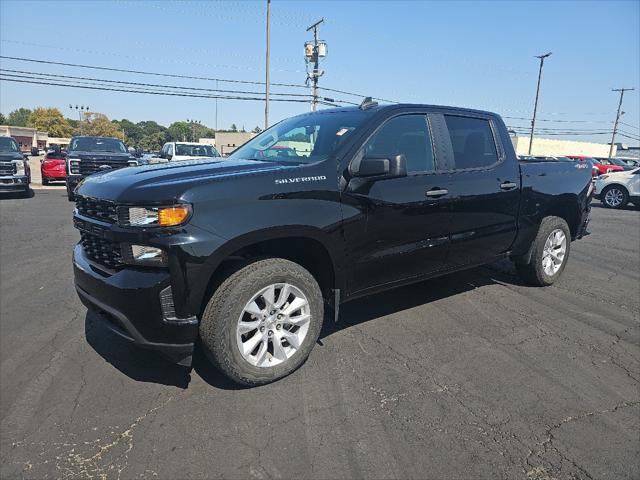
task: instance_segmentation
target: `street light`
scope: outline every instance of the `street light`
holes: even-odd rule
[[[82,135],[83,134],[82,117],[82,113],[84,112],[88,113],[89,111],[89,106],[83,106],[85,105],[78,106],[76,103],[75,107],[69,103],[69,107],[72,111],[74,108],[78,112],[79,118],[80,134]]]
[[[531,130],[529,148],[528,154],[531,155],[532,153],[532,148],[534,132],[536,115],[537,111],[537,106],[539,97],[539,93],[544,59],[550,56],[553,52],[549,52],[543,55],[536,56],[536,58],[540,59],[539,73],[537,85],[536,95],[535,99],[533,116],[531,126]]]
[[[187,123],[191,124],[191,128],[192,132],[191,139],[192,142],[195,142],[195,125],[200,125],[203,123],[200,121],[187,119]]]

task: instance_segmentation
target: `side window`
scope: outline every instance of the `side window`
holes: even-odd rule
[[[445,115],[445,119],[449,133],[454,154],[455,168],[460,169],[476,168],[487,167],[498,162],[498,156],[495,142],[492,130],[489,121],[484,119],[449,115]]]
[[[364,147],[364,157],[391,157],[401,154],[405,156],[409,173],[434,171],[435,167],[433,151],[427,121],[425,115],[405,115],[393,118],[384,124],[367,142]]]
[[[172,156],[173,156],[173,144],[169,144],[167,147],[167,155]]]

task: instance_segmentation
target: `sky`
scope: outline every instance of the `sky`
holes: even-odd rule
[[[625,94],[621,129],[633,136],[640,137],[640,1],[544,1],[540,2],[476,1],[297,1],[271,0],[271,82],[304,84],[306,77],[303,44],[312,37],[306,28],[320,18],[326,18],[319,35],[328,45],[320,86],[402,102],[438,104],[484,109],[502,114],[508,126],[528,128],[534,100],[539,62],[535,55],[553,52],[544,65],[537,124],[553,137],[606,143],[614,120],[619,96],[611,88],[624,87],[637,89]],[[155,72],[236,80],[265,81],[266,0],[246,1],[26,1],[0,0],[0,55]],[[85,105],[114,119],[154,120],[164,125],[192,118],[214,128],[216,100],[86,90],[0,81],[0,111],[5,115],[18,107],[54,106],[75,119],[68,105]],[[154,77],[0,59],[3,69],[201,88],[217,88],[214,81]],[[218,128],[264,126],[264,101],[218,100]],[[309,103],[270,102],[270,123],[310,110]],[[262,98],[264,86],[219,82],[219,88],[255,91]],[[272,93],[308,94],[309,89],[272,86]],[[359,103],[361,97],[323,91],[325,96]],[[619,138],[634,146],[637,140]]]

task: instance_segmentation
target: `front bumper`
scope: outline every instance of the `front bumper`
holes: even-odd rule
[[[27,175],[19,176],[15,175],[13,176],[0,176],[0,192],[11,192],[28,190],[29,186],[29,180]]]
[[[86,257],[81,245],[75,245],[73,256],[75,286],[81,301],[89,309],[98,313],[105,326],[126,340],[144,348],[156,350],[178,364],[190,366],[195,343],[198,333],[198,321],[196,317],[181,319],[171,315],[171,307],[166,307],[167,291],[171,299],[170,278],[168,271],[157,269],[126,268],[115,272],[107,272]],[[161,305],[161,293],[165,306]]]

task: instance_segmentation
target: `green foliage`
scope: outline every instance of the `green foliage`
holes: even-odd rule
[[[263,131],[262,130],[259,126],[256,126],[252,131],[252,132],[257,134]]]
[[[1,113],[0,114],[0,125],[5,125],[7,124],[7,120],[5,116]]]
[[[49,136],[54,137],[68,137],[72,135],[73,130],[71,126],[64,117],[62,113],[56,108],[45,108],[39,107],[31,112],[27,120],[27,126],[42,131],[48,132]]]
[[[237,132],[237,127],[235,123],[233,123],[230,128],[230,131],[233,132]]]
[[[190,123],[179,121],[181,122],[175,122],[170,125],[167,130],[169,141],[190,141],[192,134],[192,129]]]
[[[161,149],[164,144],[167,140],[167,132],[161,131],[149,135],[145,135],[141,140],[136,146],[141,148],[146,151],[157,151]]]
[[[101,113],[92,112],[84,115],[82,126],[82,131],[84,135],[112,137],[122,139],[122,133],[115,124],[110,121],[107,116]]]
[[[26,127],[27,125],[28,118],[31,113],[31,109],[22,108],[17,109],[8,114],[7,121],[8,125],[15,126],[19,126]]]

